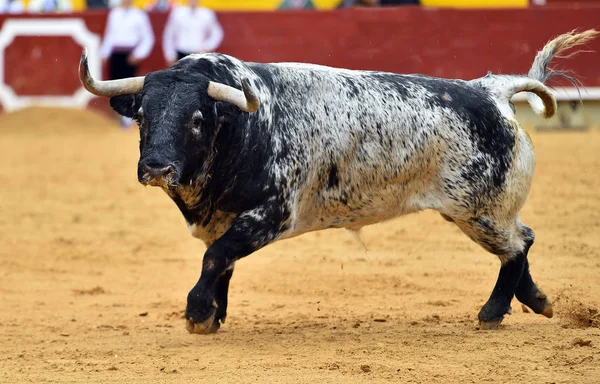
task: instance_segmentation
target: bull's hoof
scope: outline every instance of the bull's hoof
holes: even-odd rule
[[[220,327],[219,322],[214,320],[214,316],[200,323],[194,323],[191,319],[186,319],[186,327],[187,331],[191,334],[207,334],[216,333]]]
[[[553,316],[553,306],[551,302],[548,298],[546,298],[543,310],[541,313],[544,316],[548,318],[552,318]]]
[[[548,318],[553,318],[553,306],[550,300],[544,292],[538,289],[536,292],[528,297],[516,297],[527,307],[534,311],[533,312],[537,314],[541,314]]]
[[[219,319],[216,317],[217,311],[217,304],[213,301],[210,307],[200,312],[194,311],[186,310],[186,328],[189,333],[194,334],[209,334],[217,332],[220,327]]]
[[[538,289],[538,290],[535,296],[536,300],[536,308],[532,308],[535,312],[544,316],[548,318],[553,318],[553,307],[551,301],[544,292]]]
[[[500,318],[500,319],[489,321],[480,321],[479,324],[479,328],[477,329],[484,330],[493,330],[499,328],[504,318]]]
[[[506,314],[511,315],[512,313],[512,309],[510,305],[506,306],[491,303],[487,302],[482,308],[478,315],[479,325],[478,329],[483,330],[490,330],[497,329],[501,324]]]

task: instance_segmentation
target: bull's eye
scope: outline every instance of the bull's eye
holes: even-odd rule
[[[192,123],[195,128],[200,127],[204,119],[202,113],[199,111],[195,111],[192,117]]]

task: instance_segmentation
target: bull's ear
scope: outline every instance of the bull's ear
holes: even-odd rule
[[[110,98],[110,104],[111,108],[119,114],[126,117],[133,118],[137,112],[140,108],[141,104],[141,98],[139,94],[127,95],[123,95],[115,96]]]
[[[235,121],[239,116],[243,112],[239,108],[230,103],[224,102],[216,102],[214,105],[214,116],[215,120],[219,119],[218,120],[225,123],[229,123]]]

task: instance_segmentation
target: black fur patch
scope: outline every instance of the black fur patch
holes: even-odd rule
[[[339,183],[337,167],[334,163],[330,168],[328,180],[328,187],[329,189],[337,187]]]

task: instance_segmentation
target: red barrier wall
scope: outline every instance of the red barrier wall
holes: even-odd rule
[[[576,28],[583,29],[598,27],[600,7],[555,7],[507,10],[469,10],[431,9],[408,7],[373,9],[361,8],[319,12],[307,10],[295,11],[236,13],[219,13],[225,32],[225,39],[219,51],[247,60],[263,62],[286,61],[301,61],[357,69],[374,69],[407,73],[417,72],[436,76],[467,79],[482,76],[489,70],[495,73],[523,73],[527,71],[537,50],[551,37]],[[72,39],[65,37],[21,37],[16,38],[5,50],[4,81],[20,95],[71,93],[79,87],[76,70],[81,49]],[[585,53],[570,59],[563,66],[575,71],[586,86],[600,86],[600,74],[597,54]],[[164,68],[160,41],[167,14],[151,14],[156,40],[155,48],[150,58],[143,63],[141,73]],[[41,16],[45,18],[66,17],[82,17],[89,30],[101,35],[106,21],[106,12],[91,12],[79,15],[63,16]],[[589,49],[600,51],[600,38],[589,45]],[[0,15],[0,26],[8,18]]]

